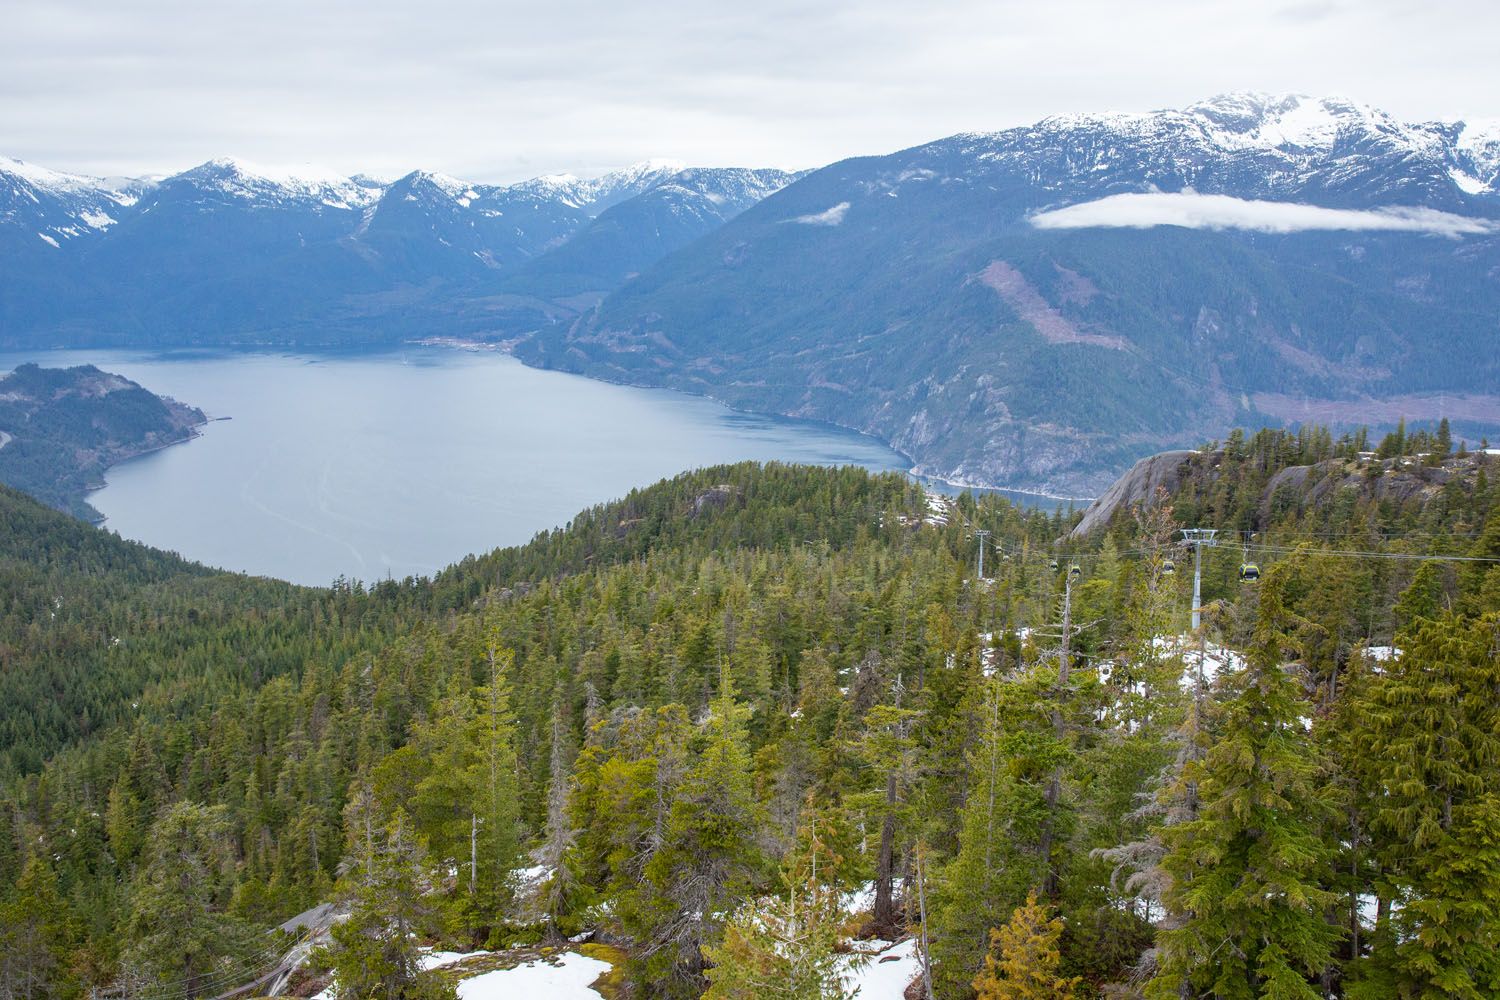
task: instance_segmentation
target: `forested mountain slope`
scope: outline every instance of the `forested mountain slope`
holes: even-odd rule
[[[22,956],[65,996],[93,983],[139,976],[135,996],[213,995],[266,947],[256,931],[330,898],[352,913],[323,959],[352,988],[439,997],[452,988],[417,967],[416,944],[498,948],[595,930],[623,948],[626,979],[640,997],[771,996],[743,986],[819,968],[849,928],[827,908],[828,894],[874,882],[865,932],[903,936],[924,923],[937,997],[971,997],[994,926],[1050,936],[1039,973],[1080,978],[1077,995],[1152,988],[1253,995],[1270,975],[1295,995],[1391,995],[1387,986],[1482,997],[1500,975],[1493,938],[1500,884],[1490,833],[1500,792],[1494,692],[1500,605],[1500,496],[1482,459],[1452,478],[1444,504],[1375,494],[1272,511],[1259,525],[1260,583],[1238,583],[1236,545],[1209,553],[1204,634],[1185,637],[1189,580],[1170,534],[1175,520],[1231,530],[1266,480],[1331,448],[1358,465],[1357,441],[1261,432],[1224,451],[1215,491],[1178,495],[1087,540],[1059,541],[1073,522],[988,497],[933,500],[897,475],[748,464],[693,472],[583,513],[569,527],[458,565],[437,578],[358,591],[284,589],[213,575],[73,524],[9,494],[13,517],[35,540],[8,556],[43,579],[101,559],[128,638],[85,687],[139,662],[132,634],[203,635],[214,679],[197,699],[172,699],[173,671],[142,684],[138,710],[118,714],[9,785],[0,820],[0,869],[9,976]],[[247,638],[266,628],[303,659],[257,673],[241,668],[248,647],[190,622],[206,585],[220,586]],[[51,655],[51,620],[20,595],[5,637],[7,670],[33,671]],[[788,946],[769,941],[791,904],[811,929]],[[993,532],[985,582],[974,579],[975,528]],[[1253,906],[1215,888],[1224,879],[1266,890]],[[541,888],[523,893],[513,872],[536,864]],[[1198,942],[1242,941],[1232,957]],[[1387,558],[1461,553],[1464,562]],[[1241,794],[1257,803],[1248,818],[1231,806]],[[1062,932],[1037,930],[1060,912]]]
[[[68,369],[44,369],[28,363],[0,378],[0,482],[18,488],[58,508],[90,520],[102,519],[84,499],[87,490],[102,485],[105,469],[119,461],[190,438],[207,417],[198,409],[154,394],[128,379],[86,365]]]
[[[847,160],[814,172],[623,286],[591,316],[546,330],[516,350],[528,362],[610,378],[710,394],[738,406],[826,420],[876,435],[912,457],[922,471],[957,481],[1094,496],[1134,459],[1167,447],[1193,447],[1235,426],[1306,421],[1393,425],[1399,416],[1432,421],[1447,415],[1470,439],[1500,430],[1500,375],[1492,345],[1500,316],[1500,144],[1491,128],[1460,123],[1407,123],[1353,101],[1236,93],[1182,109],[1143,114],[1062,116],[1002,132],[961,134],[889,155]]]

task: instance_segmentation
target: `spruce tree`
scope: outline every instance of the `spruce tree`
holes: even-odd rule
[[[637,940],[632,962],[636,979],[654,997],[683,1000],[700,996],[704,988],[704,948],[718,942],[723,920],[754,882],[764,863],[756,838],[761,817],[751,784],[752,764],[744,720],[746,713],[735,701],[727,669],[721,673],[721,691],[699,733],[700,749],[672,800],[661,844],[645,867],[626,926]]]
[[[418,934],[431,931],[436,916],[426,895],[429,888],[425,849],[414,833],[410,818],[399,807],[384,829],[380,829],[377,805],[368,784],[357,787],[345,812],[350,849],[341,870],[340,892],[349,917],[333,925],[326,957],[333,970],[337,995],[365,1000],[454,1000],[456,992],[442,977],[421,967]]]
[[[167,808],[151,826],[143,852],[141,865],[132,886],[124,963],[131,976],[146,982],[171,984],[189,997],[239,985],[247,961],[260,947],[252,930],[228,911],[236,853],[226,807],[181,802]]]
[[[741,906],[725,928],[721,943],[704,946],[709,986],[703,1000],[852,1000],[856,992],[847,982],[862,963],[856,956],[840,954],[841,930],[845,918],[835,873],[845,864],[836,846],[840,838],[830,818],[809,810],[797,844],[782,866],[780,890],[768,897],[752,899]]]
[[[1405,652],[1373,679],[1355,711],[1366,722],[1354,735],[1353,767],[1367,799],[1377,872],[1374,888],[1379,904],[1371,955],[1356,965],[1352,997],[1453,998],[1471,1000],[1500,994],[1500,748],[1500,615],[1470,622],[1451,616],[1435,621],[1420,621],[1400,639]]]
[[[1278,565],[1262,582],[1256,621],[1246,665],[1225,679],[1227,698],[1213,744],[1202,760],[1185,767],[1181,781],[1197,784],[1198,818],[1162,830],[1167,852],[1161,864],[1172,881],[1163,901],[1176,919],[1158,934],[1159,966],[1148,995],[1159,998],[1207,994],[1225,1000],[1317,998],[1320,991],[1310,984],[1328,970],[1339,933],[1326,917],[1336,898],[1323,886],[1332,879],[1331,851],[1321,831],[1333,808],[1324,789],[1324,767],[1303,725],[1312,712],[1284,663],[1286,613],[1282,596],[1284,569]]]
[[[961,817],[957,856],[943,869],[933,909],[931,934],[936,985],[944,995],[959,995],[981,967],[990,929],[1007,919],[1028,893],[1042,883],[1043,871],[1038,844],[1046,806],[1040,786],[1062,752],[1043,723],[1040,707],[1044,695],[1033,682],[990,679],[982,711],[980,735],[970,760],[968,789]]]
[[[34,852],[25,863],[11,899],[0,907],[0,1000],[51,1000],[70,995],[76,986],[70,966],[70,953],[78,935],[68,908],[59,894],[55,872],[42,854]]]

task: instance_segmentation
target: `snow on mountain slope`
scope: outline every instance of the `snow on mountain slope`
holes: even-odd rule
[[[685,169],[685,164],[675,160],[649,159],[594,178],[584,179],[571,174],[546,175],[512,185],[511,190],[529,193],[538,197],[558,200],[572,207],[587,211],[589,215],[594,216],[620,202],[654,188]]]
[[[971,157],[980,171],[1021,172],[1043,188],[1076,196],[1108,185],[1112,191],[1193,188],[1201,192],[1288,199],[1311,193],[1340,207],[1438,199],[1445,208],[1487,188],[1500,160],[1500,133],[1492,127],[1473,128],[1462,123],[1404,123],[1377,108],[1344,98],[1238,92],[1215,97],[1180,110],[1052,116],[1033,125],[995,132],[962,134],[918,149],[950,150]]]
[[[97,234],[116,224],[121,213],[135,205],[146,185],[142,182],[109,180],[60,172],[6,157],[0,157],[0,225],[35,233],[40,242],[59,250],[66,241]]]
[[[337,209],[356,209],[371,204],[380,196],[382,187],[367,180],[357,180],[320,167],[306,166],[292,168],[260,166],[233,157],[217,158],[173,176],[169,181],[186,181],[204,190],[216,192],[247,200],[295,201]]]

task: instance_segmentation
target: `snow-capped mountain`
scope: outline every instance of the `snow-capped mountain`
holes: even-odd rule
[[[1344,98],[1243,92],[1219,96],[1182,109],[1133,114],[1084,114],[1049,117],[1029,127],[955,136],[911,151],[931,157],[971,157],[976,175],[1024,173],[1035,191],[1081,195],[1149,187],[1281,200],[1315,196],[1321,204],[1352,207],[1407,203],[1416,198],[1435,207],[1459,206],[1467,195],[1490,194],[1500,161],[1500,131],[1493,123],[1401,122],[1382,110]]]
[[[504,281],[505,288],[516,291],[545,286],[552,300],[580,297],[590,303],[665,256],[707,234],[758,202],[793,182],[799,175],[775,169],[697,168],[679,170],[643,192],[605,209],[582,230],[552,252],[537,258]]]
[[[688,167],[684,162],[668,159],[649,159],[619,170],[606,173],[596,178],[583,179],[571,174],[545,175],[514,186],[540,198],[555,199],[594,216],[621,202],[660,185]]]
[[[1500,128],[1488,122],[1408,122],[1348,99],[1236,93],[1173,110],[1134,114],[1061,114],[1021,128],[960,134],[885,156],[850,159],[809,174],[627,282],[578,323],[548,327],[516,349],[523,360],[604,377],[706,393],[740,406],[841,423],[890,441],[928,472],[961,481],[1087,494],[1140,454],[1215,438],[1231,427],[1312,419],[1376,425],[1448,415],[1474,438],[1500,429],[1500,356],[1493,348],[1500,325]]]
[[[118,217],[136,204],[146,185],[139,181],[96,178],[57,172],[6,157],[0,157],[0,227],[21,232],[32,232],[38,242],[57,249],[64,242],[97,234],[116,224]]]
[[[677,206],[660,220],[656,208],[616,217],[613,233],[631,248],[628,268],[617,260],[591,261],[575,247],[567,259],[590,275],[585,290],[597,299],[629,274],[707,231],[791,179],[781,171],[688,170],[670,161],[648,161],[591,179],[548,177],[510,185],[482,185],[424,170],[386,182],[312,167],[272,168],[220,157],[168,177],[117,181],[63,174],[13,160],[0,160],[0,253],[10,279],[0,291],[0,342],[25,343],[33,335],[51,343],[67,329],[86,328],[89,336],[129,343],[148,327],[154,337],[293,339],[342,323],[357,324],[348,337],[380,340],[395,335],[387,316],[394,311],[407,323],[414,311],[438,333],[506,333],[510,326],[534,327],[537,314],[552,318],[553,281],[535,288],[511,272],[564,246],[605,214],[645,195]],[[461,331],[443,324],[464,302],[498,293],[503,276],[507,301],[524,301],[521,319],[489,306]],[[604,241],[597,252],[616,254],[616,244]]]
[[[173,176],[167,183],[189,183],[205,191],[225,195],[258,204],[291,202],[339,210],[357,209],[373,203],[380,195],[384,186],[368,178],[352,178],[319,167],[289,168],[270,168],[257,166],[235,158],[218,158]]]

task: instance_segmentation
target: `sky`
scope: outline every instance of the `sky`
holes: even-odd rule
[[[311,164],[343,172],[395,176],[417,167],[493,184],[561,171],[587,176],[652,156],[695,165],[814,167],[853,155],[885,153],[957,132],[998,130],[1057,113],[1175,108],[1232,89],[1349,96],[1409,120],[1500,118],[1500,3],[1495,0],[815,0],[527,0],[0,0],[0,153],[57,169],[104,175],[170,173],[222,155],[285,168]]]

